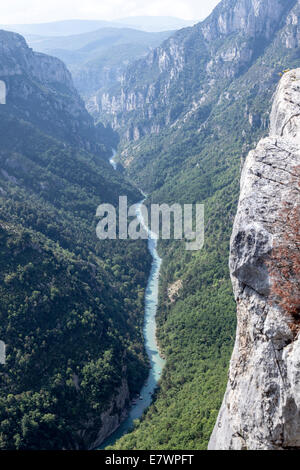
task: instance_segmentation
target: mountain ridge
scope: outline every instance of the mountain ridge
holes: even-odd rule
[[[86,111],[83,102],[74,86],[72,78],[64,63],[57,58],[33,51],[28,46],[24,38],[18,34],[0,30],[0,39],[1,43],[0,54],[1,58],[0,71],[2,79],[6,84],[7,94],[7,102],[5,108],[6,113],[17,114],[21,118],[34,124],[46,133],[56,137],[62,137],[66,140],[72,139],[73,143],[96,152],[101,145],[92,119]],[[72,127],[72,136],[68,136],[68,127]],[[27,104],[31,99],[31,108],[29,113]],[[49,117],[49,101],[52,108]]]
[[[101,28],[112,27],[116,28],[129,27],[134,27],[142,31],[148,31],[142,23],[150,22],[150,32],[166,31],[170,29],[180,29],[194,22],[173,17],[141,17],[132,17],[121,19],[115,21],[95,20],[69,20],[55,21],[48,23],[22,24],[0,25],[0,28],[14,31],[21,34],[36,34],[44,36],[46,32],[52,36],[76,34],[80,30],[81,33],[87,33]],[[157,20],[161,19],[162,25],[157,29]]]
[[[268,41],[270,37],[280,26],[284,14],[297,4],[296,0],[285,2],[271,0],[256,3],[249,0],[228,0],[220,3],[207,19],[191,28],[184,29],[176,33],[144,59],[135,63],[124,75],[121,86],[116,95],[114,90],[96,98],[100,111],[99,116],[103,121],[109,114],[109,120],[115,129],[119,131],[124,141],[137,140],[147,134],[158,133],[164,125],[176,125],[176,120],[193,108],[204,108],[204,115],[215,93],[220,93],[214,86],[214,82],[221,74],[227,83],[250,65],[258,46],[255,42],[256,37],[261,42]],[[180,86],[182,90],[179,97],[175,97],[174,86]],[[167,116],[162,115],[165,106],[173,107]],[[199,72],[198,85],[195,85],[194,74]],[[222,42],[222,38],[226,38],[227,44]],[[146,76],[150,67],[152,72]],[[137,126],[135,113],[139,122]]]

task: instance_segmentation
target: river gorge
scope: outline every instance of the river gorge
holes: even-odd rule
[[[149,375],[138,397],[133,402],[127,418],[123,422],[116,431],[103,442],[100,448],[101,449],[114,445],[115,442],[125,434],[131,431],[134,425],[134,421],[140,418],[152,402],[152,397],[156,388],[166,361],[161,357],[156,337],[156,315],[158,303],[158,294],[160,269],[162,261],[157,250],[158,237],[145,226],[141,211],[141,206],[144,201],[141,201],[137,206],[136,213],[137,217],[148,233],[148,248],[152,258],[152,264],[145,294],[145,306],[144,327],[143,332],[146,352],[148,356],[150,364]],[[114,149],[110,163],[117,172],[116,153]]]

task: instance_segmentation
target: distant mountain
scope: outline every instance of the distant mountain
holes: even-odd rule
[[[4,29],[24,34],[31,34],[45,36],[66,36],[78,34],[82,34],[95,31],[101,28],[131,28],[151,32],[158,32],[179,29],[193,25],[196,21],[188,21],[172,17],[149,17],[130,17],[113,21],[95,20],[69,20],[46,23],[34,24],[22,24],[0,25],[0,29]]]
[[[194,20],[185,20],[173,17],[163,16],[140,16],[136,17],[129,17],[116,20],[116,22],[125,26],[145,31],[152,32],[175,30],[194,25],[198,21]]]
[[[96,93],[104,93],[120,82],[127,67],[136,60],[147,55],[152,49],[158,46],[176,30],[193,24],[193,22],[171,17],[130,17],[111,22],[107,21],[71,20],[49,23],[25,25],[6,25],[1,28],[23,34],[29,44],[34,50],[58,57],[67,65],[72,74],[75,86],[86,100],[92,98],[92,102],[97,103],[93,98]],[[97,105],[94,111],[98,112]]]
[[[167,38],[173,33],[172,31],[157,33],[150,33],[128,28],[103,28],[89,33],[66,36],[49,37],[33,35],[24,35],[32,47],[40,52],[45,52],[60,50],[72,51],[79,54],[82,53],[81,61],[88,61],[96,56],[99,52],[106,51],[108,47],[115,46],[120,46],[124,44],[129,45],[133,43],[140,44],[143,46],[153,47],[158,43]]]
[[[117,23],[98,20],[67,20],[65,21],[60,21],[47,23],[27,24],[22,24],[0,25],[0,28],[10,31],[17,32],[24,35],[33,34],[33,35],[50,36],[66,36],[78,34],[82,34],[97,30],[98,29],[108,27],[124,27]]]
[[[83,96],[90,98],[91,95],[99,91],[103,93],[111,87],[120,82],[126,67],[137,59],[147,55],[151,50],[159,45],[173,33],[171,32],[152,33],[126,28],[112,28],[108,27],[87,33],[68,36],[45,37],[24,34],[29,44],[34,50],[46,53],[59,58],[66,63],[73,76],[74,83],[76,87]]]

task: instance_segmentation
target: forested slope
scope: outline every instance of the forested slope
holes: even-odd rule
[[[208,19],[193,28],[180,31],[144,61],[128,70],[128,76],[122,90],[113,90],[110,103],[106,99],[103,113],[122,135],[120,158],[132,178],[150,194],[152,202],[205,203],[205,242],[203,250],[193,253],[186,252],[183,245],[176,243],[160,243],[160,250],[163,258],[158,337],[167,361],[156,400],[135,431],[115,444],[115,448],[140,449],[205,449],[215,422],[227,381],[227,371],[235,333],[235,310],[228,270],[228,248],[239,191],[240,167],[247,153],[268,130],[271,99],[281,74],[288,68],[300,65],[299,32],[300,14],[298,1],[285,2],[270,0],[255,2],[251,0],[224,0]],[[168,298],[168,287],[179,280],[183,283],[174,303]],[[146,85],[143,76],[149,77]]]
[[[96,209],[101,202],[117,204],[119,195],[127,195],[131,203],[141,199],[140,193],[114,171],[107,161],[110,154],[73,86],[69,72],[59,60],[31,52],[21,36],[0,31],[0,79],[5,81],[7,88],[7,104],[0,107],[0,337],[7,347],[6,365],[0,365],[0,449],[62,449],[87,448],[95,442],[102,427],[102,413],[110,407],[117,420],[123,415],[131,395],[139,390],[147,371],[147,361],[142,347],[143,295],[151,260],[144,242],[129,242],[99,241],[96,236]]]

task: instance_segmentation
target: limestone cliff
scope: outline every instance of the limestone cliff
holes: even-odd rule
[[[91,111],[97,109],[96,114],[104,120],[108,120],[120,134],[123,141],[136,141],[148,134],[158,134],[165,126],[174,125],[180,121],[198,118],[200,125],[209,115],[211,106],[217,101],[221,89],[251,66],[258,56],[270,43],[288,20],[283,42],[289,47],[294,47],[297,42],[297,28],[295,22],[298,17],[294,10],[298,0],[223,0],[206,20],[190,28],[179,31],[144,58],[129,66],[122,79],[119,87],[114,87],[108,92],[97,94],[88,106]]]
[[[281,80],[275,96],[271,115],[270,136],[260,141],[256,149],[248,155],[242,173],[240,198],[231,240],[230,268],[237,308],[238,325],[235,346],[230,366],[229,379],[225,396],[209,445],[209,449],[263,449],[263,450],[300,448],[300,338],[294,325],[295,319],[284,311],[274,300],[272,293],[273,278],[270,274],[270,262],[274,248],[283,239],[288,228],[282,215],[284,207],[294,208],[299,212],[300,201],[299,186],[299,173],[296,168],[300,163],[300,68],[285,74]]]
[[[96,131],[93,120],[86,110],[83,102],[75,88],[70,73],[62,61],[56,58],[40,53],[36,53],[29,48],[25,40],[21,35],[0,29],[0,79],[5,83],[7,92],[5,113],[13,118],[22,119],[38,127],[42,132],[77,146],[97,152],[100,147],[101,140]]]

